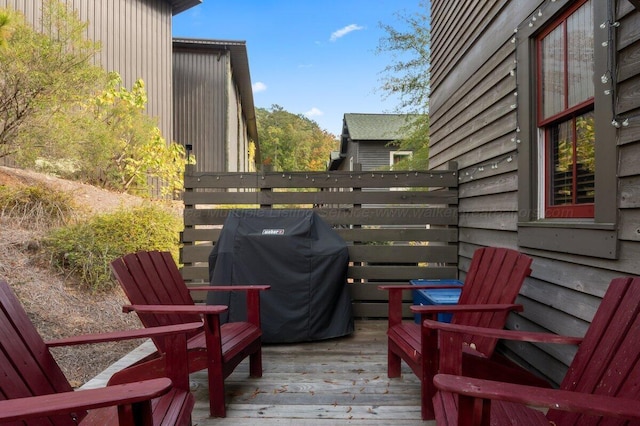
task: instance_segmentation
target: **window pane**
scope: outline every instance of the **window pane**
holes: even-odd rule
[[[571,138],[571,121],[558,124],[550,127],[549,130],[551,162],[552,171],[551,176],[551,184],[550,205],[558,205],[573,204],[573,146]]]
[[[593,83],[594,61],[593,18],[591,1],[588,1],[567,19],[567,41],[568,103],[567,107],[572,107],[594,96],[594,87]]]
[[[594,203],[595,186],[594,188],[595,165],[595,145],[594,116],[593,111],[576,118],[576,204],[590,203]]]
[[[541,40],[542,84],[542,112],[543,118],[547,118],[556,114],[565,109],[564,78],[565,71],[564,66],[565,59],[564,50],[563,33],[564,27],[560,25]]]

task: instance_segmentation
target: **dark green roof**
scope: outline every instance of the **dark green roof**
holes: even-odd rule
[[[348,136],[352,141],[365,140],[373,141],[377,140],[384,141],[391,141],[401,139],[404,137],[403,131],[407,124],[409,115],[405,114],[378,114],[356,113],[348,113],[344,115],[344,122],[343,137],[348,131]]]

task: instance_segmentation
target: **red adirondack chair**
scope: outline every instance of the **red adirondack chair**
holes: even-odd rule
[[[134,330],[61,339],[45,343],[30,320],[6,281],[0,280],[0,383],[0,423],[35,425],[89,425],[138,425],[190,425],[194,399],[189,390],[188,374],[186,368],[179,368],[186,363],[186,333],[202,327],[197,323],[153,329]],[[82,344],[152,337],[166,339],[167,358],[178,367],[169,372],[169,377],[90,390],[74,391],[50,352],[48,347],[72,344]]]
[[[411,310],[425,318],[436,319],[439,313],[453,313],[451,322],[455,324],[474,325],[499,329],[503,328],[510,311],[522,311],[522,305],[513,304],[525,279],[530,273],[531,258],[512,249],[487,247],[475,250],[457,305],[443,305],[412,306]],[[436,391],[433,385],[433,378],[438,371],[438,355],[437,338],[429,335],[423,336],[420,325],[412,322],[402,320],[402,291],[429,288],[454,288],[452,285],[386,285],[378,287],[389,292],[388,361],[388,377],[399,377],[401,373],[401,360],[405,361],[421,380],[422,419],[433,419],[432,398]],[[510,368],[510,362],[494,352],[497,339],[492,338],[469,336],[470,347],[464,361],[466,366],[465,371],[473,371],[473,375],[487,373],[504,375],[519,382],[542,384],[540,379]],[[488,362],[496,365],[487,366]]]
[[[224,381],[242,360],[249,356],[251,377],[262,377],[262,362],[260,316],[260,291],[270,289],[269,285],[235,286],[208,286],[191,289],[187,287],[170,253],[155,251],[139,251],[114,260],[111,264],[112,271],[132,304],[126,307],[124,311],[135,311],[146,328],[204,320],[204,330],[189,336],[188,345],[189,373],[207,368],[210,400],[210,414],[214,417],[226,417]],[[189,290],[206,291],[241,291],[246,293],[247,305],[247,321],[221,324],[220,314],[227,310],[227,306],[195,305]],[[158,351],[140,362],[113,375],[108,383],[113,384],[162,375],[165,367],[162,355],[166,349],[162,341],[154,340]]]
[[[578,425],[640,425],[640,345],[640,278],[625,277],[613,279],[584,337],[574,338],[546,334],[505,330],[491,330],[425,321],[425,327],[439,330],[441,349],[441,371],[453,374],[439,374],[434,377],[435,386],[439,389],[434,398],[437,425],[555,425],[559,426]],[[545,389],[460,376],[459,361],[465,338],[469,333],[480,334],[493,338],[535,342],[579,344],[578,349],[559,389]],[[530,406],[545,407],[549,409],[546,413]]]

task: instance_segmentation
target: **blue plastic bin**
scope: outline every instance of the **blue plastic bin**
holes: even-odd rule
[[[446,289],[421,289],[412,291],[414,305],[453,305],[457,304],[462,289],[450,288]],[[431,284],[438,285],[455,285],[460,286],[464,285],[461,281],[453,279],[429,280],[422,279],[420,280],[410,280],[411,285],[427,285]],[[450,322],[452,317],[452,313],[439,313],[437,317],[438,321],[443,322]],[[420,315],[414,315],[415,323],[420,323]]]

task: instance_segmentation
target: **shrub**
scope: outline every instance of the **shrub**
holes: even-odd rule
[[[44,245],[55,265],[70,273],[75,274],[87,288],[98,291],[107,290],[114,286],[109,266],[112,260],[123,255],[140,250],[153,250],[170,251],[177,260],[178,255],[179,241],[179,234],[182,228],[182,223],[178,216],[154,204],[147,204],[133,209],[121,209],[111,213],[97,215],[84,222],[54,230],[45,238]]]
[[[32,186],[17,186],[11,187],[0,184],[0,216],[14,218],[20,226],[26,226],[33,229],[45,229],[68,224],[77,216],[80,209],[74,202],[72,197],[67,193],[54,190],[46,186],[40,184]]]

